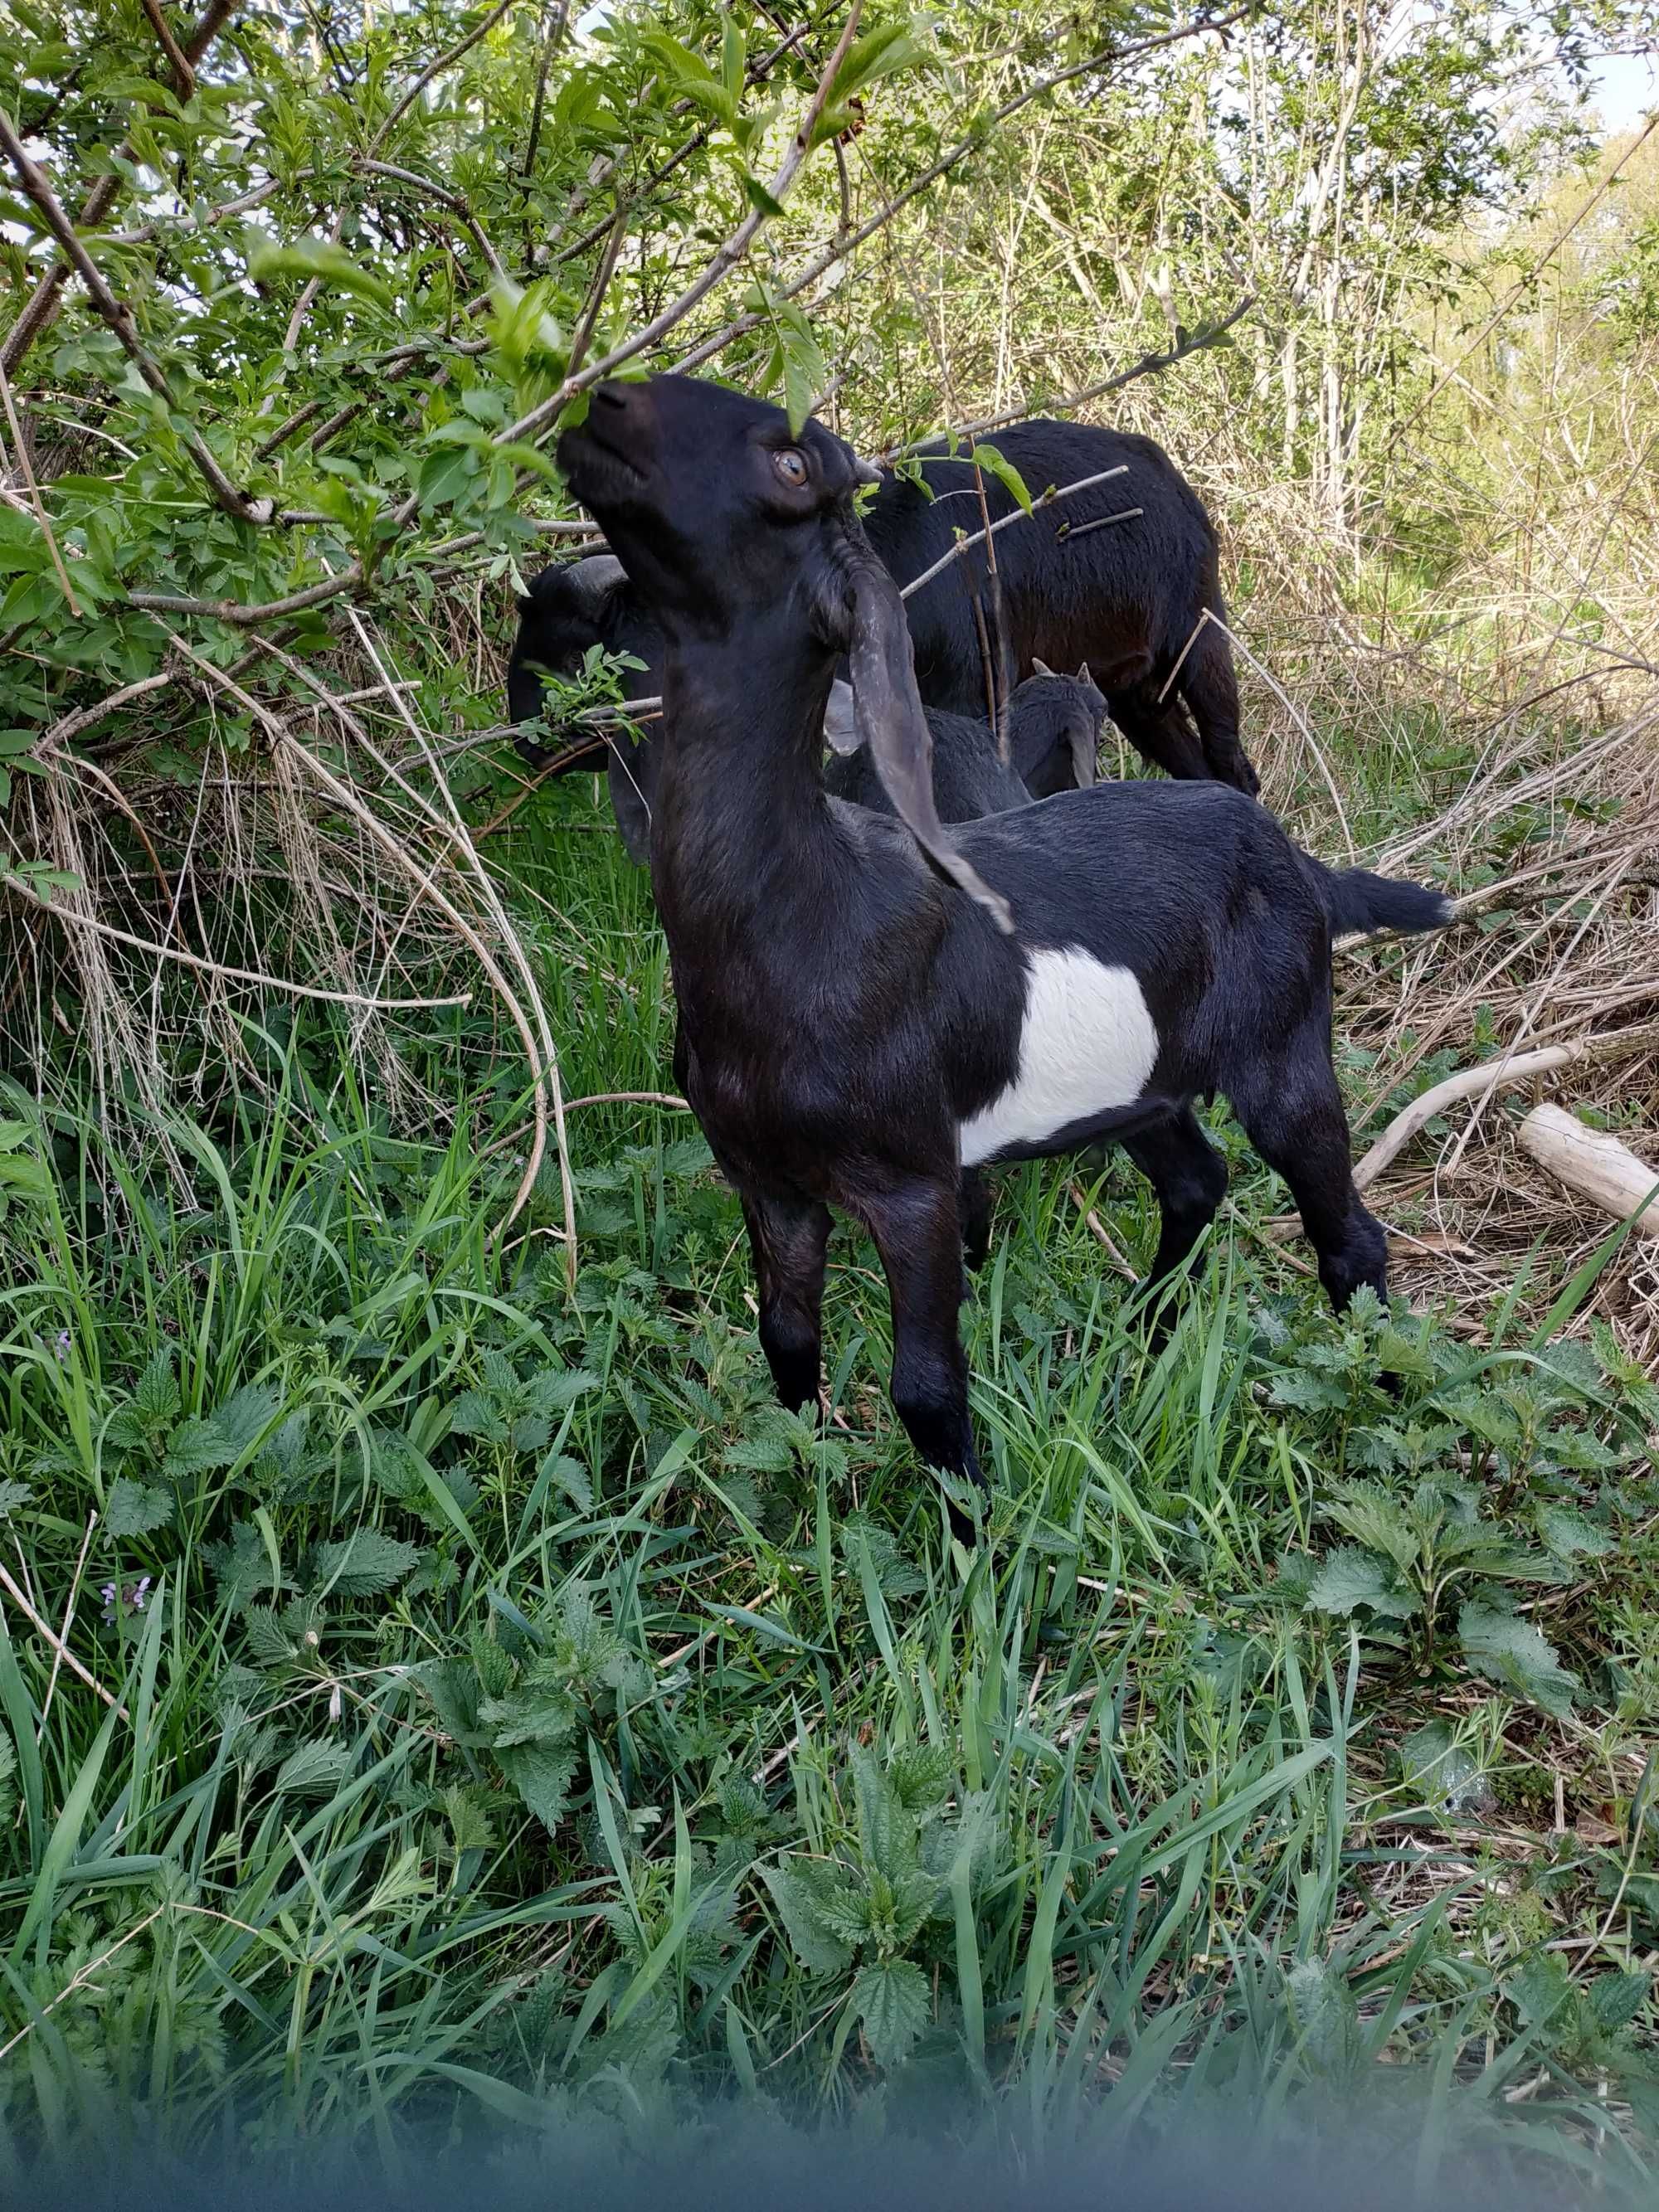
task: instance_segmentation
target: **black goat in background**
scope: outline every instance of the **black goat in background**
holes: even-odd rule
[[[935,805],[943,823],[966,822],[991,813],[1012,811],[1065,789],[1089,787],[1095,781],[1097,748],[1107,711],[1105,700],[1090,680],[1086,664],[1075,678],[1057,676],[1038,663],[1038,672],[1015,689],[1007,704],[1005,736],[1007,758],[984,719],[927,708]],[[825,787],[832,795],[886,813],[895,811],[875,763],[858,732],[851,687],[838,680],[832,687],[824,728],[831,755],[825,767]]]
[[[939,1468],[981,1484],[957,1319],[963,1245],[958,1182],[963,1166],[1068,1152],[1102,1136],[1121,1141],[1157,1188],[1163,1221],[1152,1282],[1182,1270],[1224,1194],[1225,1170],[1194,1118],[1193,1099],[1218,1090],[1294,1194],[1329,1297],[1340,1310],[1362,1284],[1386,1296],[1386,1240],[1352,1185],[1346,1121],[1330,1056],[1333,935],[1443,927],[1450,908],[1438,894],[1354,870],[1337,875],[1299,851],[1257,803],[1223,784],[1104,783],[946,830],[934,809],[928,738],[899,591],[854,514],[853,488],[872,472],[817,423],[794,435],[782,410],[708,383],[666,376],[594,387],[586,422],[561,440],[560,461],[662,628],[665,728],[650,846],[653,893],[669,941],[679,1012],[676,1073],[745,1213],[757,1271],[762,1343],[782,1401],[799,1408],[816,1398],[821,1370],[820,1306],[832,1205],[870,1230],[890,1287],[896,1407],[919,1452]],[[858,722],[898,819],[833,799],[823,789],[823,725],[837,656],[847,654]]]
[[[1031,675],[1040,660],[1066,669],[1086,661],[1117,725],[1149,761],[1182,779],[1216,778],[1253,793],[1258,781],[1239,744],[1237,685],[1226,637],[1204,611],[1225,620],[1215,533],[1202,504],[1172,461],[1151,439],[1042,418],[999,431],[994,442],[1034,495],[1117,469],[1124,471],[995,533],[1002,690]],[[508,717],[518,725],[541,711],[539,667],[568,678],[594,643],[644,663],[629,691],[651,697],[662,691],[663,638],[654,615],[611,553],[543,570],[523,599],[507,676]],[[967,548],[905,603],[922,701],[942,710],[983,718],[988,707],[975,601],[989,615],[992,600],[985,544]],[[864,520],[869,542],[902,586],[926,572],[982,524],[975,471],[934,443],[918,459],[930,494],[906,476],[884,471]],[[625,844],[642,860],[658,763],[654,728],[637,745],[613,739],[610,784]],[[992,521],[1016,514],[1013,494],[988,473],[982,489]],[[538,766],[550,756],[525,748]],[[1133,520],[1108,519],[1138,507]]]

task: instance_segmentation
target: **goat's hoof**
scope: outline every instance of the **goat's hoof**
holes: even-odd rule
[[[1256,797],[1260,790],[1260,776],[1254,766],[1241,752],[1224,772],[1224,779],[1247,796]]]

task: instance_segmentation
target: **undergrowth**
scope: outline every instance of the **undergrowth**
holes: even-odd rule
[[[827,1419],[780,1413],[756,1349],[738,1213],[688,1118],[656,1107],[596,1107],[578,1116],[580,1274],[568,1290],[554,1172],[503,1243],[523,1101],[475,1083],[444,1142],[397,1133],[356,1083],[344,1036],[318,1024],[257,1042],[270,1088],[118,1154],[89,1111],[9,1096],[3,1441],[3,2143],[15,2179],[54,2144],[367,2129],[671,2112],[691,2095],[736,2096],[807,2118],[937,2095],[1073,2123],[1085,2110],[1155,2137],[1212,2097],[1240,2095],[1262,2141],[1310,2097],[1349,2098],[1382,2077],[1441,2084],[1409,2129],[1431,2169],[1455,2100],[1460,2127],[1521,2103],[1543,2144],[1635,2185],[1659,2087],[1645,2045],[1659,1919],[1659,1829],[1638,1735],[1658,1661],[1647,1623],[1659,1495],[1644,1452],[1659,1405],[1606,1330],[1561,1340],[1587,1281],[1528,1322],[1511,1298],[1483,1316],[1478,1351],[1434,1314],[1361,1305],[1339,1324],[1261,1230],[1277,1190],[1218,1115],[1235,1189],[1170,1345],[1149,1356],[1095,1231],[1134,1263],[1154,1241],[1147,1194],[1128,1171],[1005,1174],[991,1255],[964,1317],[994,1501],[977,1549],[951,1543],[935,1480],[917,1468],[885,1399],[887,1308],[872,1255],[839,1241],[827,1301]],[[660,946],[629,919],[630,879],[560,1010],[573,1092],[653,1077],[663,1050]]]

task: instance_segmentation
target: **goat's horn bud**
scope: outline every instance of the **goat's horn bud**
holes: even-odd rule
[[[853,465],[854,479],[858,483],[872,486],[879,484],[882,480],[881,471],[877,466],[860,457],[854,456]]]

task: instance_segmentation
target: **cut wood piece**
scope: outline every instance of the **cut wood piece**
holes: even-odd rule
[[[1617,1220],[1626,1221],[1642,1209],[1635,1233],[1659,1237],[1659,1167],[1643,1160],[1611,1133],[1589,1128],[1557,1104],[1544,1103],[1533,1109],[1520,1124],[1519,1139],[1524,1149],[1558,1179],[1587,1197]]]
[[[1655,1041],[1656,1025],[1644,1023],[1623,1030],[1611,1030],[1567,1042],[1546,1046],[1486,1062],[1447,1077],[1404,1108],[1354,1167],[1353,1178],[1357,1188],[1364,1190],[1376,1179],[1418,1133],[1446,1108],[1463,1099],[1476,1098],[1499,1086],[1514,1084],[1582,1061],[1603,1060],[1646,1046]]]

